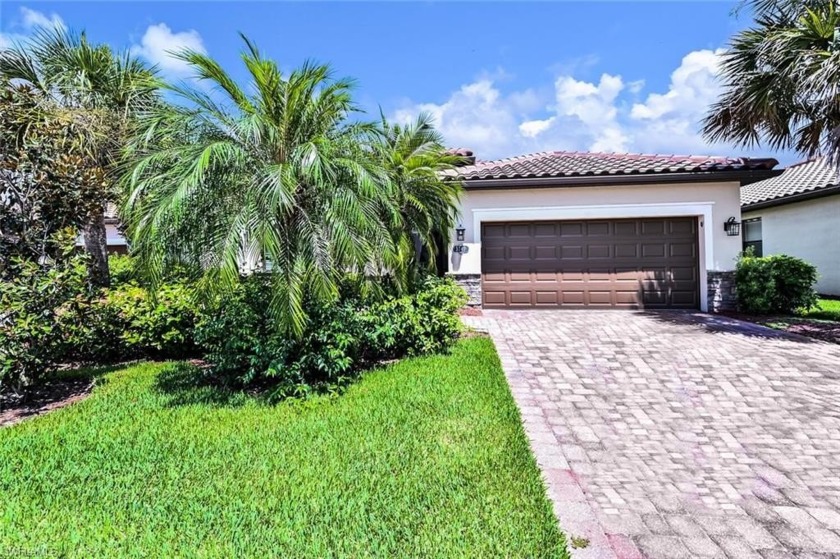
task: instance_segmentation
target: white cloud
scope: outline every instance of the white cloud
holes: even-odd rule
[[[634,104],[631,111],[631,117],[638,119],[657,119],[662,117],[683,114],[687,111],[694,113],[705,111],[710,103],[716,98],[719,91],[719,85],[716,78],[721,55],[724,51],[720,49],[716,51],[704,50],[691,52],[683,58],[681,64],[672,74],[668,92],[663,94],[655,93],[650,94],[645,102]]]
[[[153,64],[157,65],[164,73],[176,76],[184,76],[190,73],[189,64],[172,56],[172,52],[178,52],[184,49],[189,49],[202,53],[207,52],[200,34],[194,30],[174,32],[164,23],[148,26],[139,43],[131,46],[131,52],[136,55],[141,56]]]
[[[487,75],[455,91],[442,103],[407,103],[393,115],[400,120],[410,120],[421,110],[431,112],[450,146],[472,148],[480,158],[488,159],[544,150],[577,150],[707,154],[712,153],[736,154],[740,151],[727,146],[710,146],[700,135],[699,122],[720,91],[716,77],[721,51],[699,50],[687,54],[671,74],[669,86],[663,91],[645,91],[647,82],[642,79],[626,82],[621,75],[602,74],[597,81],[582,80],[569,73],[557,75],[551,87],[552,95],[540,95],[543,83],[527,90],[507,92],[493,77]]]
[[[39,27],[50,28],[54,27],[65,28],[65,24],[62,18],[56,13],[47,14],[34,10],[21,6],[18,17],[13,19],[10,27],[11,31],[0,33],[0,49],[6,49],[11,47],[16,43],[25,42],[32,31]]]
[[[47,28],[56,27],[64,28],[65,25],[61,17],[55,13],[50,14],[49,16],[41,12],[24,7],[21,7],[20,11],[22,19],[22,24],[24,28],[29,30],[38,27],[43,27]]]

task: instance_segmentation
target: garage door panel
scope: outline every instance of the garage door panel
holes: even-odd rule
[[[504,224],[484,224],[482,228],[482,239],[493,239],[498,238],[503,239],[506,237],[505,232],[506,228]]]
[[[629,244],[620,243],[614,245],[614,256],[617,258],[630,258],[635,259],[639,257],[639,245],[635,243]]]
[[[641,256],[646,259],[651,258],[664,258],[667,252],[665,243],[646,243],[642,245]]]
[[[563,237],[582,237],[584,233],[584,222],[560,222],[560,235]]]
[[[559,304],[560,300],[557,291],[535,291],[535,298],[536,296],[535,303],[537,305],[542,305],[555,306]]]
[[[560,246],[560,258],[564,260],[580,260],[584,258],[584,251],[585,247],[580,245],[572,245],[570,246]]]
[[[511,306],[512,305],[530,306],[532,303],[532,291],[529,290],[525,291],[514,290],[509,292],[510,298],[509,302]]]
[[[586,254],[588,259],[612,259],[611,249],[611,245],[605,244],[589,244],[587,248]]]
[[[638,222],[634,221],[618,221],[614,223],[614,232],[617,237],[633,237],[638,235]]]
[[[673,219],[668,221],[669,227],[669,232],[671,235],[692,236],[696,233],[696,219]]]
[[[559,306],[605,308],[697,308],[699,301],[698,229],[696,218],[650,218],[644,219],[498,223],[485,225],[483,229],[483,270],[484,304],[488,306],[513,307],[544,307]]]
[[[696,245],[692,243],[686,242],[682,243],[672,243],[669,245],[670,249],[670,256],[677,258],[683,257],[690,258],[695,258]]]
[[[551,244],[553,245],[538,245],[534,247],[534,260],[548,260],[555,261],[558,257],[558,249],[557,245]]]
[[[588,304],[592,306],[612,306],[613,302],[613,293],[609,290],[590,290],[588,293]]]
[[[612,232],[610,227],[611,223],[609,222],[591,221],[586,223],[586,228],[587,236],[611,236]]]
[[[664,220],[658,220],[652,221],[645,220],[641,222],[641,234],[645,236],[665,236],[666,226]]]
[[[505,259],[505,246],[502,245],[498,246],[490,245],[489,239],[485,239],[485,241],[482,245],[483,261],[490,263],[494,263]]]

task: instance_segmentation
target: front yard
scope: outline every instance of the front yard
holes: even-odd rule
[[[194,384],[195,371],[184,364],[140,364],[103,375],[89,398],[77,404],[0,431],[0,555],[9,550],[73,557],[201,556],[206,557],[568,557],[492,343],[483,337],[460,341],[449,355],[410,359],[367,374],[340,396],[270,406],[253,396]]]

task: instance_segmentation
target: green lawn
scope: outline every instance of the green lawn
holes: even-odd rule
[[[0,556],[8,549],[41,552],[44,556],[111,557],[568,557],[491,342],[481,337],[459,342],[450,355],[408,360],[368,374],[341,396],[271,406],[247,395],[193,386],[191,369],[182,365],[143,364],[105,374],[92,395],[83,402],[0,431]]]
[[[800,313],[804,317],[825,320],[837,321],[840,322],[840,300],[824,299],[820,299],[818,308],[816,308]]]

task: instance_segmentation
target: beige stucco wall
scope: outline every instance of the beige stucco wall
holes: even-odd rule
[[[827,197],[810,200],[743,213],[743,219],[762,218],[763,255],[786,254],[801,258],[816,266],[820,275],[816,288],[820,293],[840,296],[840,233],[837,228],[840,224],[840,194]]]
[[[465,254],[457,254],[450,250],[449,272],[455,274],[477,274],[481,272],[480,223],[490,221],[534,220],[670,216],[695,215],[701,223],[700,236],[701,270],[733,271],[737,256],[741,249],[741,237],[731,237],[726,235],[722,224],[730,217],[740,218],[739,184],[735,182],[717,183],[691,183],[660,185],[629,185],[602,187],[567,187],[528,189],[466,190],[461,199],[460,222],[466,230],[464,243],[456,243],[453,232],[452,244],[465,244],[469,251]]]

